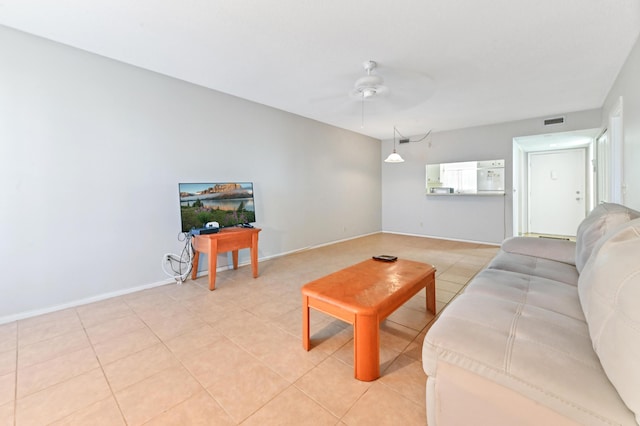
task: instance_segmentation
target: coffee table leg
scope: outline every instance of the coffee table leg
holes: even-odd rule
[[[435,315],[436,313],[436,299],[435,278],[435,274],[432,274],[427,280],[425,288],[426,294],[426,307],[427,311]]]
[[[308,297],[304,295],[302,297],[302,308],[303,314],[302,329],[302,340],[303,348],[308,352],[310,348],[310,338],[309,314]]]
[[[378,379],[380,372],[379,349],[379,322],[377,316],[371,315],[356,315],[354,330],[354,360],[355,378],[362,381],[372,381]]]

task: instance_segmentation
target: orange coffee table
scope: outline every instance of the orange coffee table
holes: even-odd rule
[[[308,351],[310,347],[309,318],[309,308],[313,308],[353,325],[354,329],[354,362],[355,378],[362,381],[371,381],[377,379],[380,373],[379,356],[379,324],[399,307],[423,288],[426,288],[426,309],[435,315],[435,269],[432,265],[400,259],[394,262],[386,262],[370,259],[311,282],[302,287],[303,333],[302,340],[304,349]]]

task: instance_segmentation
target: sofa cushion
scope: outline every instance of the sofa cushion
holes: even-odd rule
[[[517,302],[488,294],[475,293],[472,289],[475,285],[475,278],[466,291],[451,302],[428,332],[423,343],[423,367],[430,380],[438,382],[439,366],[444,363],[465,369],[487,380],[495,382],[582,424],[632,424],[634,417],[624,404],[607,378],[592,347],[586,321],[533,305],[527,297]],[[574,286],[573,303],[577,303],[578,294]]]
[[[613,230],[597,244],[579,279],[578,292],[589,330],[593,346],[607,375],[625,403],[636,414],[636,418],[640,423],[640,334],[640,219],[636,219]]]
[[[575,286],[557,281],[515,272],[492,269],[486,269],[475,275],[472,284],[465,289],[465,293],[489,295],[493,297],[518,303],[523,303],[552,311],[584,322],[584,315],[577,295]]]
[[[514,253],[509,253],[501,250],[487,266],[488,269],[493,269],[516,272],[520,273],[558,281],[575,286],[578,281],[578,273],[575,266],[571,264],[542,258]]]
[[[621,205],[612,203],[603,203],[594,208],[590,214],[582,221],[578,228],[576,236],[576,249],[575,262],[578,272],[581,272],[592,253],[594,247],[600,238],[610,230],[620,225],[629,221],[640,217],[640,212],[633,210]]]
[[[543,238],[519,237],[511,237],[505,240],[501,245],[501,249],[505,252],[537,257],[569,264],[575,265],[576,243],[572,241],[548,238]]]

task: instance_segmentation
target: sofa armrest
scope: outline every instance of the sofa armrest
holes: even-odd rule
[[[571,241],[545,238],[519,237],[512,237],[507,239],[502,243],[501,248],[505,252],[543,258],[568,264],[575,265],[576,253],[576,243]]]

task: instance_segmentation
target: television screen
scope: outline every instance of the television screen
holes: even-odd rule
[[[215,182],[213,183],[179,183],[180,208],[182,228],[182,232],[188,232],[193,228],[203,228],[207,222],[218,222],[220,227],[226,227],[255,222],[255,212],[253,192],[253,184],[249,182]]]

